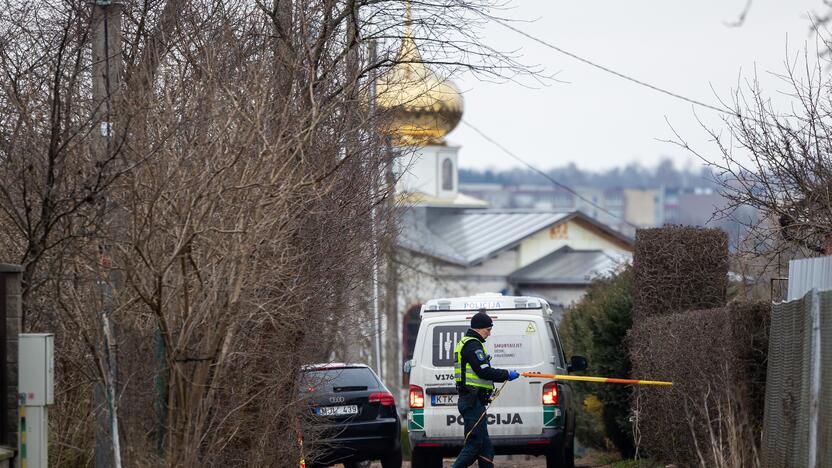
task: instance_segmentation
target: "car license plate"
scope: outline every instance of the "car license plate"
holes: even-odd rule
[[[338,416],[351,415],[358,414],[358,409],[357,405],[346,405],[344,406],[333,406],[321,407],[317,408],[317,414],[321,416]]]
[[[442,394],[436,395],[432,395],[432,406],[457,406],[457,401],[458,395],[450,394]]]

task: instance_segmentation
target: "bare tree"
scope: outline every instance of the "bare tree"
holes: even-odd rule
[[[729,202],[718,214],[729,217],[740,208],[751,206],[760,212],[759,218],[736,220],[751,228],[740,249],[755,258],[763,255],[775,266],[790,258],[828,252],[832,225],[832,158],[830,148],[832,97],[829,92],[830,81],[821,61],[813,66],[805,55],[803,70],[791,64],[780,78],[788,87],[789,111],[778,111],[756,79],[749,83],[747,90],[735,92],[731,112],[736,116],[725,119],[726,131],[707,129],[717,146],[718,155],[714,156],[692,147],[678,134],[677,143],[710,165],[723,194]]]
[[[299,422],[307,412],[296,391],[302,364],[330,360],[346,344],[366,354],[370,324],[368,292],[374,245],[391,250],[394,209],[377,210],[383,242],[373,243],[370,212],[390,196],[395,180],[377,175],[388,174],[392,159],[378,131],[380,115],[372,115],[367,104],[372,71],[393,66],[403,27],[405,3],[399,0],[148,1],[124,5],[123,83],[114,92],[116,143],[103,155],[90,150],[96,104],[91,101],[90,11],[86,2],[67,0],[35,4],[4,0],[0,16],[0,256],[21,262],[25,269],[26,330],[49,330],[58,334],[58,405],[53,412],[53,464],[61,466],[88,465],[92,459],[93,387],[108,376],[106,352],[118,349],[118,402],[125,464],[182,466],[227,465],[283,466],[298,458]],[[492,2],[414,2],[414,28],[424,56],[447,74],[466,67],[493,77],[524,72],[513,59],[479,44],[475,31]],[[99,312],[108,299],[100,285],[117,280],[111,318],[117,325],[117,348],[104,348]],[[376,61],[367,52],[370,40],[381,45]],[[109,245],[105,258],[98,249]]]

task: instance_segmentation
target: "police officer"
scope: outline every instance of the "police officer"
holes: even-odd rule
[[[487,425],[486,408],[494,389],[494,382],[502,382],[516,379],[520,374],[514,370],[510,371],[491,367],[490,360],[485,348],[485,341],[491,333],[493,322],[483,309],[471,318],[470,328],[455,347],[455,379],[458,392],[458,409],[464,420],[465,442],[462,450],[454,463],[453,468],[467,467],[477,460],[480,468],[493,466],[494,450],[488,434]]]

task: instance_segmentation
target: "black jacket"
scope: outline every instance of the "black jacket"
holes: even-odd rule
[[[508,370],[493,368],[490,364],[490,360],[483,360],[484,355],[478,355],[477,351],[483,349],[481,344],[485,341],[477,332],[472,329],[468,329],[465,336],[475,338],[475,340],[469,340],[463,347],[461,351],[461,367],[464,375],[466,363],[470,363],[473,370],[480,378],[490,380],[496,382],[503,382],[508,380]]]

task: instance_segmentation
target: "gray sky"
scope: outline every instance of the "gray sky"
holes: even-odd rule
[[[516,23],[517,28],[597,63],[690,98],[717,104],[717,95],[728,100],[741,79],[753,78],[755,67],[765,89],[773,94],[786,87],[767,72],[784,72],[784,61],[816,41],[809,33],[808,11],[824,11],[821,0],[755,0],[743,27],[733,28],[724,25],[737,19],[747,0],[649,0],[609,1],[514,0],[508,16],[518,19],[538,19],[533,24]],[[480,81],[468,75],[453,79],[463,89],[466,108],[464,118],[537,167],[545,169],[573,162],[583,169],[603,169],[637,161],[651,167],[663,156],[670,156],[679,166],[700,165],[699,160],[673,145],[659,140],[673,137],[666,119],[693,144],[715,155],[695,116],[710,125],[721,126],[720,114],[698,107],[695,115],[691,105],[615,77],[546,48],[495,23],[482,32],[485,42],[502,50],[519,49],[525,63],[542,65],[550,73],[559,72],[557,78],[569,83],[557,83],[531,90],[512,82],[497,84]],[[462,124],[448,136],[449,143],[461,145],[460,167],[481,169],[517,167],[518,163]]]

